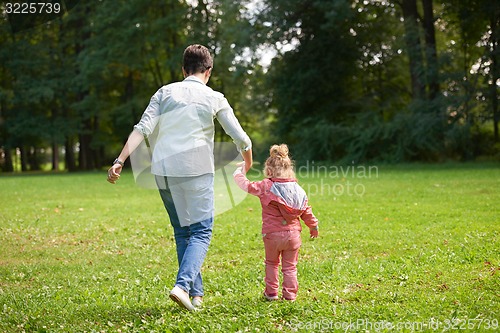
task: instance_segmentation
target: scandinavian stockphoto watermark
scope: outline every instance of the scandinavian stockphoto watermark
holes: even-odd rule
[[[362,197],[366,192],[365,182],[379,176],[378,166],[368,166],[351,164],[342,166],[317,164],[313,161],[308,161],[294,169],[300,184],[309,196],[325,196],[335,198],[341,196],[356,197]],[[249,195],[237,186],[233,179],[232,174],[242,160],[241,154],[237,151],[233,143],[227,142],[214,142],[212,149],[215,168],[214,186],[215,204],[215,215],[221,214],[235,207]],[[158,190],[157,180],[151,172],[151,165],[152,157],[158,134],[152,134],[147,141],[143,141],[130,155],[130,160],[135,181],[139,187]],[[253,179],[261,179],[265,178],[262,168],[253,168]]]
[[[354,197],[352,196],[362,197],[366,192],[366,181],[370,179],[375,179],[379,177],[379,170],[377,166],[371,165],[367,166],[363,165],[357,165],[353,162],[349,165],[330,165],[318,164],[313,161],[307,161],[306,163],[296,168],[296,173],[299,178],[306,180],[302,185],[304,189],[310,197],[315,196],[323,196],[334,197],[345,196]]]

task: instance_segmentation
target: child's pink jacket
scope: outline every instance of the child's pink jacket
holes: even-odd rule
[[[306,193],[297,183],[296,179],[268,178],[261,181],[250,182],[239,167],[233,175],[236,182],[241,189],[251,194],[259,197],[262,207],[262,233],[265,234],[279,231],[292,230],[302,231],[300,217],[310,229],[318,225],[318,220],[313,214],[311,206],[308,205],[308,201]]]

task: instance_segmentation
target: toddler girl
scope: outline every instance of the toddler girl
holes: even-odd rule
[[[236,170],[233,175],[236,182],[240,188],[249,193],[259,197],[262,207],[262,231],[265,250],[265,256],[266,272],[264,297],[268,300],[277,300],[279,288],[279,266],[281,257],[283,280],[282,295],[285,300],[295,301],[298,289],[297,272],[298,251],[301,245],[300,233],[302,229],[299,217],[309,227],[311,239],[318,237],[318,221],[309,205],[306,193],[297,183],[293,169],[293,163],[288,154],[288,148],[286,144],[274,145],[270,148],[270,154],[265,163],[264,173],[267,178],[261,181],[251,182],[246,178],[245,170],[241,167]]]

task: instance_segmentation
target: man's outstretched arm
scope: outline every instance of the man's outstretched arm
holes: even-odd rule
[[[120,154],[113,165],[108,171],[108,176],[107,181],[113,184],[119,179],[123,166],[123,164],[130,155],[139,145],[144,139],[143,133],[142,135],[138,130],[133,130],[123,148]]]

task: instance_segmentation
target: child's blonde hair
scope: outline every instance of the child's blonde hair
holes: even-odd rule
[[[288,146],[285,144],[281,144],[279,145],[274,145],[270,147],[270,155],[265,162],[264,173],[267,178],[295,178],[294,165],[293,161],[290,159]]]

